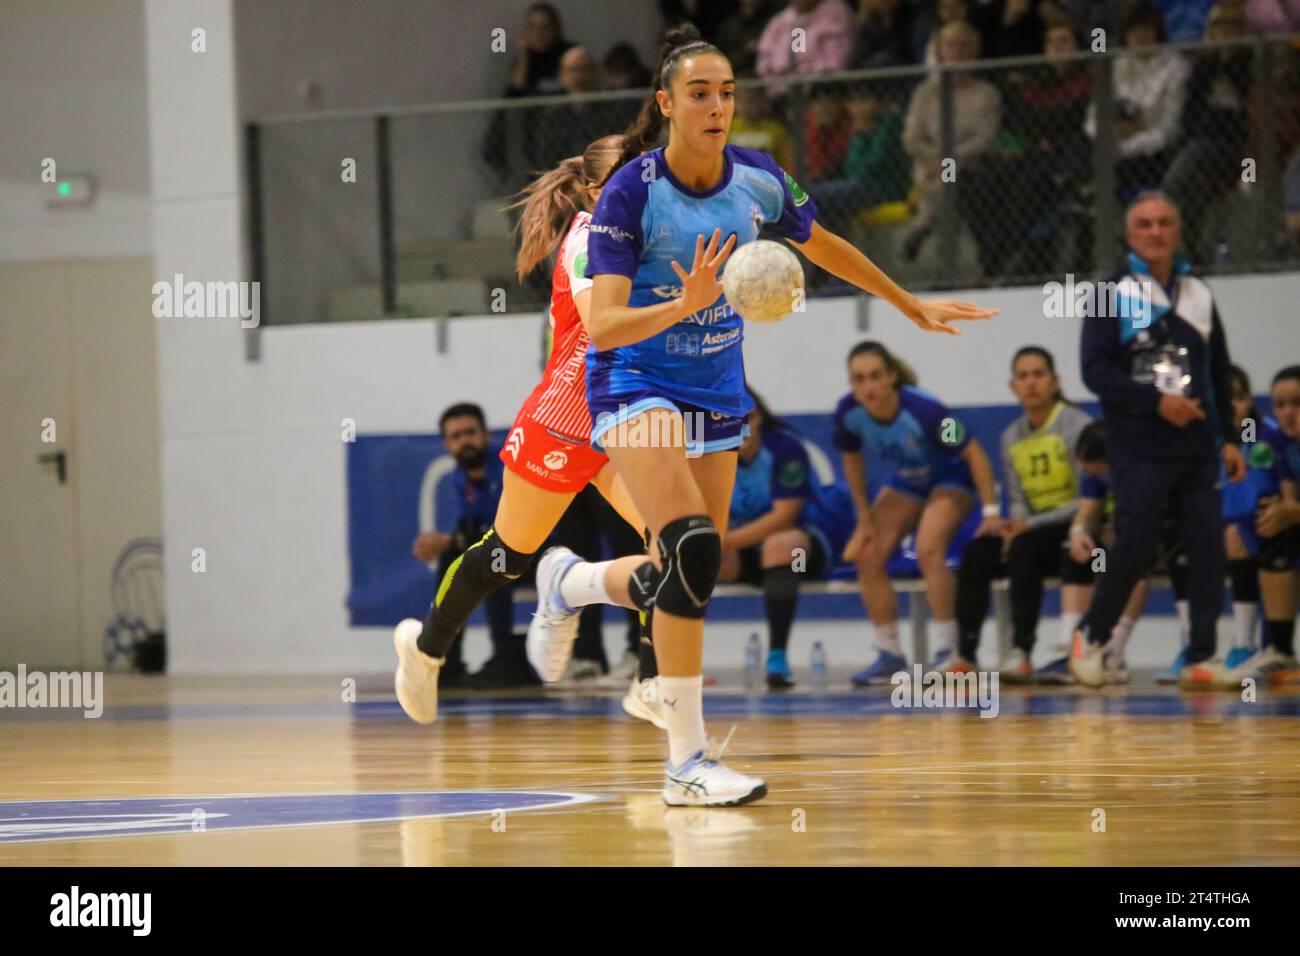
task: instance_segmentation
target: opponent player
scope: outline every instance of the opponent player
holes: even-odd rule
[[[410,718],[425,725],[436,720],[438,673],[448,649],[473,609],[493,590],[522,575],[576,494],[588,483],[595,485],[625,520],[640,530],[643,522],[605,455],[590,446],[591,417],[587,409],[585,371],[592,283],[587,273],[589,216],[605,181],[618,164],[625,143],[621,136],[608,136],[589,145],[582,157],[571,157],[524,189],[518,228],[522,241],[515,265],[521,280],[558,247],[550,311],[554,344],[541,381],[525,401],[499,454],[506,467],[502,493],[492,528],[448,567],[424,623],[408,618],[397,625],[394,636],[398,665],[395,682],[398,700]],[[645,610],[649,591],[637,585],[651,566],[644,554],[601,564],[597,576],[610,572],[610,591],[595,581],[604,601]],[[576,635],[577,618],[570,622]]]
[[[688,24],[668,31],[656,76],[656,87],[630,131],[623,165],[610,179],[593,213],[589,242],[592,297],[587,397],[595,423],[591,441],[609,455],[656,540],[662,560],[655,586],[655,648],[670,751],[664,779],[664,800],[671,805],[738,805],[764,796],[764,781],[732,771],[706,750],[701,677],[703,621],[718,572],[745,416],[749,409],[741,354],[742,322],[723,297],[719,271],[736,243],[753,241],[763,227],[793,243],[815,264],[888,301],[923,329],[957,334],[951,320],[987,318],[996,313],[959,302],[921,302],[894,284],[853,246],[817,225],[813,201],[768,155],[728,145],[735,84],[729,60]],[[578,561],[562,551],[545,554],[538,569],[539,608],[530,631],[530,659],[547,681],[561,676],[573,644],[566,621],[575,615],[575,602],[559,596]],[[656,142],[667,119],[668,145],[640,155]]]
[[[1001,535],[1002,521],[992,469],[984,450],[935,396],[916,387],[915,373],[879,342],[863,341],[851,350],[847,359],[851,389],[835,410],[832,443],[841,451],[846,478],[856,506],[857,524],[843,552],[844,559],[856,563],[862,598],[874,628],[876,659],[851,677],[856,686],[888,682],[892,674],[908,667],[899,645],[896,595],[887,571],[888,560],[903,537],[915,530],[917,561],[926,584],[937,648],[929,669],[967,671],[971,668],[956,657],[955,578],[947,564],[947,547],[973,505],[977,488],[984,515],[976,536]],[[869,500],[866,456],[870,451],[886,468],[876,500]]]

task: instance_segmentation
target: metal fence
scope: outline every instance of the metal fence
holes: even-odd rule
[[[1183,215],[1183,254],[1205,273],[1254,272],[1300,268],[1300,208],[1289,208],[1300,196],[1300,37],[1233,41],[834,74],[786,86],[758,79],[739,82],[731,142],[769,151],[814,197],[822,224],[852,241],[899,281],[917,290],[1037,284],[1071,273],[1081,277],[1110,271],[1122,251],[1123,205],[1140,189],[1162,188],[1178,201]],[[512,220],[501,209],[514,189],[600,136],[623,130],[636,114],[644,92],[516,99],[373,111],[265,117],[246,127],[250,251],[254,278],[261,282],[264,324],[537,310],[548,301],[550,273],[543,268],[521,285],[513,276]],[[834,277],[809,269],[812,294],[847,292]],[[1140,88],[1159,70],[1174,79],[1154,103]]]

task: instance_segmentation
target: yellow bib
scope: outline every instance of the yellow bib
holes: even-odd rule
[[[1049,418],[1037,431],[1011,445],[1010,450],[1013,464],[1020,478],[1031,513],[1040,513],[1062,506],[1078,496],[1078,483],[1070,462],[1070,455],[1065,443],[1059,434],[1048,431],[1054,424],[1063,406],[1058,405]]]

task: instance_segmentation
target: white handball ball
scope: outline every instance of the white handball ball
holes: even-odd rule
[[[754,322],[776,322],[802,306],[804,276],[800,262],[793,252],[782,243],[759,239],[741,246],[732,253],[724,264],[722,280],[725,296],[735,311],[745,319]]]

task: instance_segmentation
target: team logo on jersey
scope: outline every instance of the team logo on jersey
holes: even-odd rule
[[[671,225],[667,223],[658,223],[655,228],[652,241],[670,241],[675,237],[675,233]]]
[[[574,273],[577,278],[586,278],[586,272],[588,259],[585,251],[579,253],[575,261],[574,268]]]
[[[792,177],[788,172],[785,172],[785,180],[796,207],[804,205],[808,200],[808,195],[796,181]]]
[[[1249,464],[1252,469],[1266,470],[1274,466],[1276,456],[1273,447],[1266,441],[1258,441],[1251,446],[1249,454]]]
[[[505,445],[505,449],[511,454],[512,460],[517,462],[519,451],[524,441],[524,432],[522,427],[516,427],[510,434]]]
[[[543,459],[543,463],[548,469],[557,470],[564,468],[568,461],[566,453],[556,450],[547,453]]]
[[[757,238],[761,231],[764,221],[760,207],[756,204],[752,204],[751,208],[753,231],[752,238]]]
[[[782,468],[777,479],[781,485],[788,488],[797,487],[802,484],[805,478],[805,466],[800,460],[789,460]]]

